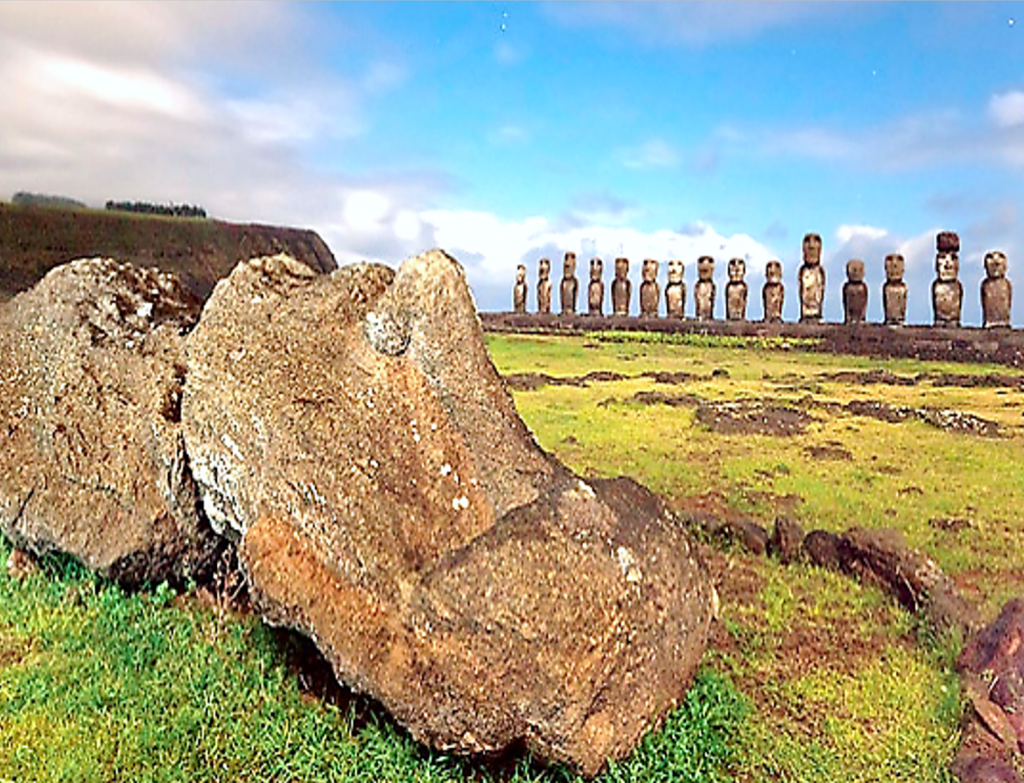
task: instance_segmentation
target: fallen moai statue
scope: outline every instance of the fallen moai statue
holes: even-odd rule
[[[285,255],[243,262],[216,287],[187,343],[188,371],[182,407],[187,452],[207,516],[218,531],[236,539],[256,606],[270,622],[298,630],[314,639],[340,680],[377,698],[422,742],[461,753],[495,752],[522,741],[544,760],[565,762],[592,776],[609,760],[622,757],[683,698],[701,658],[712,613],[713,587],[688,535],[654,495],[628,479],[585,482],[540,449],[519,416],[486,351],[474,304],[460,265],[441,251],[407,260],[396,273],[380,265],[355,265],[321,276]]]
[[[210,565],[221,543],[197,512],[197,498],[186,459],[179,414],[185,375],[184,332],[197,322],[201,303],[185,290],[176,276],[103,259],[88,259],[54,268],[30,290],[20,294],[0,308],[0,529],[17,546],[37,555],[53,552],[69,553],[93,570],[124,583],[199,578]]]

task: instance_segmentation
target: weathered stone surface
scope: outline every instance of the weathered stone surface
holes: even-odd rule
[[[783,315],[784,293],[784,285],[782,281],[782,265],[778,260],[770,260],[766,265],[765,282],[762,289],[763,315],[763,320],[768,323],[777,323],[782,321]]]
[[[800,557],[801,549],[804,539],[804,532],[802,526],[794,520],[787,517],[780,517],[776,519],[769,543],[769,550],[772,554],[777,555],[783,564],[787,564],[796,560]]]
[[[823,314],[823,301],[825,290],[825,273],[821,263],[822,240],[819,234],[809,233],[804,238],[802,247],[803,261],[799,273],[800,322],[820,322]]]
[[[196,576],[205,569],[216,548],[216,538],[199,519],[195,489],[188,472],[178,408],[185,374],[183,331],[196,322],[200,305],[175,276],[102,259],[79,260],[54,269],[32,289],[15,297],[0,310],[0,527],[15,545],[37,555],[55,550],[73,555],[93,570],[126,583]]]
[[[700,658],[711,613],[713,589],[684,529],[650,493],[629,480],[584,483],[538,447],[519,417],[484,348],[480,326],[460,266],[439,250],[406,261],[396,274],[385,267],[359,265],[320,278],[287,257],[256,259],[240,266],[216,290],[188,341],[189,376],[182,410],[189,450],[207,511],[220,527],[235,531],[257,604],[269,621],[303,631],[314,639],[342,681],[377,698],[421,741],[458,752],[490,752],[522,740],[544,759],[565,761],[592,775],[610,758],[622,757],[682,697]]]
[[[640,288],[640,313],[642,317],[657,317],[660,297],[660,287],[657,282],[658,262],[653,259],[645,259],[642,266],[642,282]]]

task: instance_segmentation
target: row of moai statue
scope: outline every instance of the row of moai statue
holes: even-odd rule
[[[937,234],[936,277],[932,285],[932,301],[935,326],[960,326],[964,289],[959,280],[959,236],[948,231]],[[807,233],[803,241],[803,261],[798,274],[800,322],[814,323],[822,321],[826,274],[821,263],[821,236]],[[1010,327],[1012,287],[1006,276],[1007,263],[1005,254],[996,250],[985,255],[986,279],[980,285],[984,327]],[[886,281],[882,288],[885,324],[904,325],[907,311],[907,286],[903,279],[906,264],[901,254],[891,254],[885,257]],[[851,324],[865,322],[868,298],[864,261],[852,258],[846,265],[847,279],[843,287],[844,323]],[[746,321],[748,290],[745,280],[746,265],[743,259],[735,258],[728,262],[728,281],[725,291],[726,320]],[[694,286],[694,314],[699,321],[715,319],[716,284],[713,279],[715,260],[703,255],[697,262],[698,279]],[[785,292],[780,261],[767,262],[762,297],[765,322],[781,322]],[[684,318],[688,288],[683,281],[684,265],[681,260],[669,260],[668,281],[664,292],[666,317]],[[657,278],[659,261],[648,259],[643,262],[639,301],[641,317],[657,317],[661,293]],[[611,296],[614,315],[629,315],[632,292],[628,258],[616,258]],[[560,292],[561,313],[568,316],[577,312],[578,286],[575,253],[565,253]],[[588,315],[602,315],[605,296],[602,259],[593,257],[590,262],[590,280],[587,293]],[[541,258],[538,265],[537,313],[551,313],[552,291],[549,259]],[[525,266],[518,265],[514,293],[514,312],[526,313],[527,287]]]

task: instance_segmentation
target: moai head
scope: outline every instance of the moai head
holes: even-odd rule
[[[516,277],[515,279],[517,284],[522,284],[526,282],[526,277],[527,271],[525,265],[519,264],[516,269]]]
[[[767,263],[765,275],[766,282],[774,285],[782,282],[782,278],[783,272],[781,262],[777,260],[772,260]]]
[[[956,252],[939,252],[936,256],[936,269],[937,279],[942,282],[953,282],[957,280],[959,269],[959,261]]]
[[[743,282],[746,270],[745,261],[740,258],[732,258],[728,264],[728,275],[731,282]]]
[[[993,251],[986,254],[984,261],[987,277],[991,279],[1004,278],[1007,271],[1007,260],[1005,254],[999,251]]]
[[[629,262],[627,258],[620,257],[615,259],[615,277],[620,280],[625,280],[628,278]]]
[[[714,268],[714,259],[709,256],[701,256],[698,260],[698,277],[699,281],[709,282],[713,280]]]
[[[668,266],[668,283],[680,283],[683,281],[684,271],[684,264],[682,260],[676,259],[672,259],[667,262]]]
[[[651,259],[645,259],[642,268],[642,274],[644,282],[656,282],[658,267],[658,261]]]
[[[564,254],[563,271],[563,277],[570,278],[575,276],[576,266],[576,255],[572,252],[568,252]]]
[[[538,278],[541,280],[545,280],[549,278],[550,274],[550,260],[547,258],[541,258],[538,263]]]
[[[905,269],[905,261],[903,256],[899,254],[888,254],[885,259],[885,270],[888,282],[896,283],[902,281]]]
[[[846,271],[848,281],[854,283],[859,283],[863,282],[865,275],[865,266],[863,261],[859,259],[852,259],[847,262]]]
[[[950,231],[938,232],[936,239],[936,245],[938,253],[959,253],[960,249],[960,241],[957,233]]]
[[[598,257],[595,257],[590,260],[590,279],[593,281],[600,281],[603,276],[603,263],[602,259]]]
[[[802,248],[803,258],[804,263],[810,265],[815,265],[820,264],[821,256],[822,241],[820,235],[813,233],[809,233],[804,236]]]

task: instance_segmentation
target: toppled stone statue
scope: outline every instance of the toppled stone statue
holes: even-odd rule
[[[713,320],[716,294],[716,287],[713,279],[714,269],[714,259],[709,256],[701,256],[698,260],[698,279],[694,287],[695,313],[698,320]]]
[[[657,317],[660,298],[660,288],[657,282],[658,262],[652,259],[645,259],[642,268],[642,281],[640,289],[640,314],[644,317]]]
[[[363,263],[321,277],[286,256],[250,260],[219,284],[187,341],[189,366],[182,415],[193,470],[209,518],[239,538],[239,556],[251,581],[253,600],[267,621],[299,630],[314,639],[341,681],[376,698],[420,741],[457,753],[495,752],[521,741],[543,760],[566,762],[588,775],[628,753],[665,712],[680,703],[700,660],[712,611],[714,589],[689,537],[657,498],[629,479],[582,481],[536,444],[487,354],[480,324],[461,266],[437,250],[405,261],[398,271]]]
[[[945,231],[937,234],[936,277],[932,285],[932,298],[935,326],[960,326],[963,294],[962,285],[958,279],[959,267],[959,237],[955,232]]]
[[[726,305],[726,314],[727,320],[736,321],[745,321],[748,295],[748,288],[744,279],[746,270],[745,260],[739,258],[732,258],[728,264],[729,281],[726,285],[725,293]]]
[[[528,288],[526,279],[527,271],[525,265],[519,264],[516,270],[516,275],[513,298],[514,302],[514,312],[518,314],[525,314],[527,311],[527,302]]]
[[[1005,254],[999,251],[993,251],[986,254],[984,261],[987,276],[981,285],[981,295],[983,315],[983,326],[988,327],[1011,327],[1012,286],[1006,277],[1007,263]]]
[[[861,259],[851,259],[847,262],[846,269],[847,280],[843,286],[844,323],[848,324],[861,323],[865,322],[868,298],[868,287],[864,281],[865,271],[865,265]]]
[[[540,314],[549,314],[551,311],[552,284],[550,280],[550,260],[546,258],[541,258],[538,263],[537,302],[537,312]]]
[[[885,323],[891,325],[902,325],[905,321],[907,302],[907,287],[903,279],[905,268],[904,256],[898,254],[888,254],[885,259],[886,282],[883,286],[883,302]]]
[[[764,322],[775,323],[783,321],[784,287],[782,280],[783,275],[781,262],[777,260],[772,260],[766,263],[765,280],[762,290],[763,312]]]
[[[570,315],[576,313],[578,290],[578,281],[575,275],[576,267],[576,253],[568,252],[564,255],[563,270],[563,275],[560,286],[561,315]]]
[[[129,585],[166,580],[204,579],[219,551],[219,540],[197,514],[197,496],[188,466],[180,418],[180,404],[185,375],[184,332],[199,319],[200,304],[176,275],[138,268],[109,259],[87,259],[54,268],[31,289],[16,296],[0,309],[0,529],[15,546],[37,556],[56,551],[70,554],[95,572]]]
[[[600,257],[595,257],[590,260],[590,281],[588,287],[588,314],[595,316],[601,316],[603,313],[603,303],[605,291],[605,285],[603,281],[603,261]]]
[[[665,291],[666,316],[670,318],[683,319],[685,315],[686,293],[686,286],[683,280],[684,274],[684,263],[677,259],[668,260],[668,280]]]
[[[800,322],[820,322],[822,318],[824,293],[825,289],[825,273],[821,261],[822,240],[819,234],[809,233],[804,236],[802,248],[803,263],[799,271]]]
[[[629,263],[627,258],[620,257],[615,259],[615,277],[612,284],[613,314],[618,315],[629,315],[631,295],[631,282],[628,277]]]

